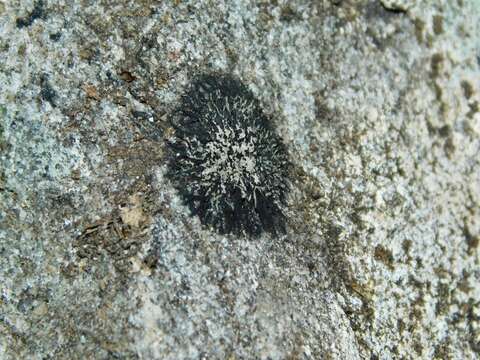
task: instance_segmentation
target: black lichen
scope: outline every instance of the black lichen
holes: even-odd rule
[[[249,236],[257,236],[265,231],[274,235],[285,232],[285,216],[283,210],[288,189],[288,176],[290,164],[285,146],[273,129],[271,121],[265,114],[251,92],[238,80],[228,75],[200,75],[192,83],[182,98],[181,103],[170,119],[176,134],[168,141],[169,157],[169,166],[168,175],[179,192],[185,204],[188,205],[193,215],[198,215],[203,224],[212,226],[221,233],[245,234]]]

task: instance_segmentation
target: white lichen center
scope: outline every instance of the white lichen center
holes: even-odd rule
[[[237,187],[242,191],[242,196],[248,198],[247,188],[246,183],[258,185],[260,181],[256,169],[255,136],[252,128],[242,129],[238,127],[234,129],[217,126],[217,130],[213,140],[207,143],[204,150],[205,158],[205,162],[203,166],[202,176],[206,182],[219,181],[223,189],[227,183]]]
[[[238,97],[230,98],[226,97],[222,109],[218,108],[214,100],[208,104],[208,111],[205,118],[215,130],[207,143],[201,145],[199,140],[195,138],[188,140],[188,151],[190,159],[200,161],[202,182],[205,187],[209,189],[208,193],[214,191],[217,195],[228,193],[233,188],[238,189],[242,197],[248,200],[256,198],[255,191],[261,188],[261,182],[258,165],[258,143],[261,139],[257,136],[258,130],[255,126],[245,126],[248,119],[252,114],[253,104]],[[226,115],[233,116],[237,119],[237,123],[233,124],[225,119]]]

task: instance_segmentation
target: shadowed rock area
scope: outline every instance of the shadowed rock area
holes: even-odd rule
[[[480,36],[480,6],[477,0],[437,0],[201,1],[11,0],[0,3],[0,309],[0,359],[474,359],[480,357]],[[222,73],[240,79],[259,102],[285,146],[293,166],[288,175],[290,188],[285,207],[286,233],[275,237],[267,232],[256,238],[220,234],[191,215],[168,176],[166,143],[176,135],[169,119],[193,77],[204,73]]]

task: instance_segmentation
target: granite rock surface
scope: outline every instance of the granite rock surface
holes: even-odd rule
[[[0,359],[474,359],[480,357],[480,111],[480,3],[476,0],[437,0],[201,1],[13,0],[0,2]],[[287,234],[277,237],[266,234],[257,239],[218,234],[190,214],[166,176],[165,142],[173,132],[168,120],[186,86],[197,73],[224,72],[244,81],[273,120],[293,162],[287,211]]]

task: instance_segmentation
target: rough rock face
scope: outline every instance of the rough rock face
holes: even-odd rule
[[[0,3],[0,283],[0,359],[381,359],[400,358],[472,359],[480,356],[480,156],[480,9],[477,0],[401,1],[198,1],[12,0]],[[173,132],[168,115],[177,107],[184,88],[198,73],[228,73],[242,80],[272,118],[292,161],[285,236],[274,237],[266,233],[257,239],[218,234],[190,213],[167,176],[166,142]]]

